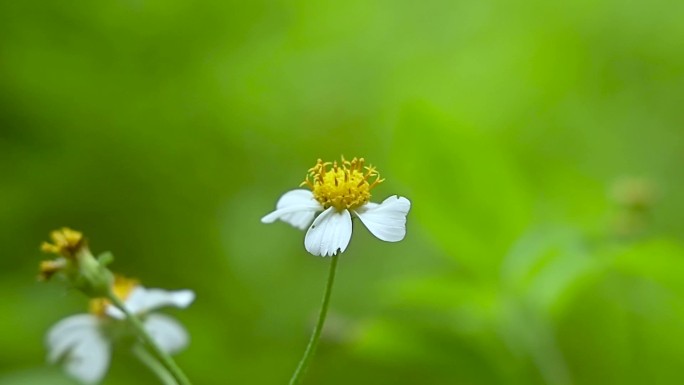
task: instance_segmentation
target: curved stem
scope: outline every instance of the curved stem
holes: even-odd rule
[[[290,380],[289,385],[295,385],[300,383],[307,369],[315,351],[323,328],[326,317],[331,295],[338,259],[338,255],[333,255],[332,258],[329,270],[328,278],[317,323],[314,329],[303,356]]]
[[[164,385],[178,385],[174,378],[163,365],[140,344],[136,344],[132,349],[135,356],[153,372],[156,373],[155,374]]]
[[[136,330],[138,335],[141,339],[152,351],[169,371],[180,385],[191,385],[190,381],[184,373],[171,357],[159,347],[151,336],[147,332],[139,319],[126,308],[121,300],[110,291],[108,298],[112,303],[115,306],[125,314],[128,321]]]

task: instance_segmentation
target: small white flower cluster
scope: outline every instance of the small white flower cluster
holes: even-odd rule
[[[47,335],[46,342],[49,351],[47,360],[52,363],[62,361],[68,373],[80,381],[88,384],[100,382],[106,373],[110,362],[112,346],[116,339],[107,331],[118,326],[127,326],[124,313],[112,305],[105,302],[100,302],[101,306],[94,314],[77,314],[61,320],[50,329]],[[192,290],[167,291],[159,289],[151,289],[135,284],[122,300],[127,310],[140,317],[146,330],[162,350],[168,353],[175,353],[186,347],[189,341],[188,333],[175,319],[164,315],[149,313],[154,310],[166,306],[185,308],[194,301],[195,295]]]

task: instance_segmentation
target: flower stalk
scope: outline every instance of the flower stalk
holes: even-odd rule
[[[131,325],[136,330],[137,334],[143,342],[154,354],[162,363],[170,373],[179,385],[192,385],[188,378],[178,365],[175,362],[172,357],[161,349],[145,329],[142,323],[134,314],[129,311],[121,300],[110,290],[108,293],[107,298],[113,305],[124,313],[126,318]]]
[[[295,385],[300,384],[314,354],[318,344],[325,322],[329,306],[338,260],[338,255],[333,255],[331,258],[331,262],[328,277],[320,311],[319,313],[317,322],[315,326],[308,344],[305,350],[304,354],[290,380],[289,385]]]
[[[152,354],[140,344],[136,344],[132,350],[133,354],[156,375],[161,382],[165,385],[177,385],[175,378],[171,375],[167,368],[160,363]]]

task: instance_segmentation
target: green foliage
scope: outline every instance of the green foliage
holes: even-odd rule
[[[312,384],[677,384],[684,358],[684,231],[683,130],[684,70],[682,4],[657,2],[578,1],[565,4],[538,1],[312,2],[115,1],[74,4],[32,0],[0,3],[0,226],[0,293],[0,384],[71,383],[57,368],[46,368],[43,335],[60,318],[87,310],[85,298],[54,285],[34,283],[40,243],[54,227],[68,226],[84,231],[94,250],[112,250],[117,262],[110,266],[150,287],[195,289],[198,300],[186,311],[171,310],[192,334],[192,344],[176,360],[196,384],[273,384],[286,382],[302,353],[320,302],[328,261],[305,253],[302,232],[281,223],[269,226],[258,223],[284,191],[297,187],[317,158],[364,157],[388,180],[373,191],[375,202],[395,193],[412,199],[406,240],[396,244],[379,242],[357,222],[349,249],[341,256],[329,322],[306,381]],[[154,377],[124,349],[118,349],[105,384],[149,384]],[[621,181],[628,177],[650,192],[646,200]]]

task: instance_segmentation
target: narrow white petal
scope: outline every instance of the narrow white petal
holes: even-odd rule
[[[174,353],[180,351],[188,345],[189,340],[189,336],[184,327],[177,321],[167,316],[156,314],[151,314],[145,319],[144,326],[145,328],[162,350],[169,353]]]
[[[374,236],[381,240],[391,242],[396,242],[401,240],[405,237],[406,231],[406,217],[411,207],[411,203],[407,198],[395,196],[391,196],[382,202],[381,204],[369,203],[356,210],[355,213]]]
[[[348,245],[352,234],[352,225],[351,216],[348,210],[338,212],[334,207],[330,207],[318,216],[310,227],[305,237],[305,247],[307,251],[316,256],[331,256],[340,252],[344,252]]]
[[[87,315],[78,315],[67,318],[53,327],[48,334],[47,342],[49,351],[48,360],[54,363],[64,356],[65,368],[70,375],[85,383],[95,383],[100,381],[106,372],[110,361],[110,342],[102,335],[99,325],[99,321],[95,316]]]
[[[324,210],[318,201],[315,200],[311,191],[302,189],[296,189],[285,193],[278,201],[276,205],[276,210],[268,214],[260,220],[264,223],[271,223],[279,219],[293,226],[303,230],[311,224],[316,212]]]
[[[195,293],[191,290],[168,291],[160,289],[148,289],[140,286],[135,288],[124,302],[124,304],[129,311],[135,314],[145,313],[164,306],[172,306],[180,308],[184,308],[190,305],[195,300]],[[113,306],[108,306],[106,311],[109,316],[120,319],[125,318],[122,312]]]

